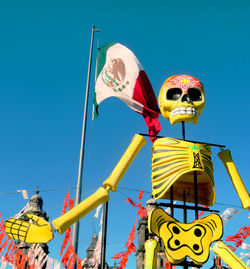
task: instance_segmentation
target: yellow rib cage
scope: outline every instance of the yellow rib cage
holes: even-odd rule
[[[161,138],[156,140],[153,146],[152,167],[152,181],[153,195],[155,199],[170,199],[170,187],[173,186],[174,192],[174,200],[183,201],[183,193],[185,190],[186,200],[188,202],[194,203],[194,171],[198,172],[197,173],[198,203],[204,205],[213,205],[215,200],[214,182],[213,175],[213,164],[211,158],[211,151],[209,145],[203,144],[193,143],[181,140],[165,137],[167,138]]]

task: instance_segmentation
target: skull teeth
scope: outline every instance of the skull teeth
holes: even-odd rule
[[[173,117],[180,114],[181,115],[193,115],[197,116],[197,114],[198,114],[196,109],[192,107],[179,107],[175,108],[175,109],[171,111],[171,117]]]

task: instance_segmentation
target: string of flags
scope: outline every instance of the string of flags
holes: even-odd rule
[[[225,239],[225,241],[230,242],[234,242],[235,247],[230,245],[227,246],[229,247],[234,251],[240,246],[242,245],[244,240],[249,236],[250,236],[250,225],[249,225],[245,227],[241,227],[238,232],[238,233],[232,236],[227,236]]]
[[[77,265],[77,269],[80,269],[87,262],[92,268],[97,269],[100,264],[101,256],[102,221],[102,216],[100,223],[100,231],[98,235],[98,240],[96,244],[93,257],[89,260],[83,259],[83,260],[78,257],[74,250],[71,237],[71,228],[68,228],[65,233],[60,252],[61,260],[59,261],[51,258],[44,252],[41,246],[34,244],[30,247],[26,256],[17,246],[14,241],[7,236],[4,229],[4,222],[0,215],[0,245],[1,265],[0,269],[5,269],[7,265],[11,266],[16,269],[23,269],[24,265],[29,269],[37,269],[42,268],[46,263],[46,269],[60,269],[61,265],[65,268],[72,269]],[[228,245],[234,252],[239,246],[244,252],[240,252],[240,258],[246,260],[246,264],[250,266],[250,245],[244,242],[245,239],[250,236],[250,225],[240,228],[237,234],[226,237],[225,241],[233,243],[233,245]],[[126,250],[118,253],[113,256],[112,259],[120,260],[119,265],[119,269],[125,268],[129,256],[136,251],[136,247],[134,243],[135,237],[135,232],[137,221],[137,217],[125,245]],[[138,203],[134,202],[131,198],[127,197],[126,201],[137,209],[137,214],[140,219],[147,217],[147,211],[145,207],[143,207],[141,202],[144,191],[140,191],[138,195]],[[227,208],[221,215],[224,225],[242,211],[232,208]],[[74,206],[74,199],[70,199],[70,193],[68,192],[65,197],[61,214],[64,214]],[[19,218],[30,210],[29,203],[14,216]],[[100,214],[102,205],[97,207],[94,218],[98,218]],[[169,268],[171,264],[167,261],[164,268]],[[203,210],[199,215],[200,218],[204,212]],[[24,195],[22,191],[18,190]]]
[[[77,265],[77,269],[80,269],[81,267],[81,260],[77,255],[73,247],[71,236],[71,228],[69,227],[65,232],[65,234],[61,248],[60,255],[61,257],[66,247],[68,243],[68,245],[67,249],[63,256],[61,260],[62,265],[66,268],[69,269],[73,269],[76,263]],[[72,209],[74,204],[74,200],[76,199],[70,199],[70,195],[68,191],[64,200],[62,212],[62,215],[66,213],[68,206],[68,210]]]
[[[39,244],[32,244],[28,251],[27,255],[22,252],[17,246],[13,240],[9,238],[5,232],[4,227],[4,222],[0,215],[0,255],[5,249],[6,251],[5,255],[2,255],[1,261],[1,265],[0,269],[6,269],[7,264],[12,267],[16,269],[23,269],[25,264],[27,265],[26,269],[41,269],[46,263],[46,269],[60,269],[61,265],[65,268],[69,269],[73,269],[76,263],[77,265],[77,269],[81,269],[85,261],[78,257],[74,250],[71,237],[71,228],[68,228],[65,233],[60,252],[60,256],[62,257],[60,261],[53,259],[47,255]],[[100,263],[101,251],[101,246],[102,230],[100,230],[99,235],[98,241],[96,245],[95,253],[92,259],[88,262],[96,269]],[[74,205],[74,199],[70,199],[70,195],[68,191],[65,197],[63,204],[62,214],[71,209]],[[19,218],[23,215],[30,210],[29,203],[23,208],[14,217]],[[98,218],[101,207],[100,205],[96,211],[95,218]],[[100,222],[100,227],[102,224]]]
[[[86,260],[87,259],[80,259],[74,250],[71,235],[71,229],[70,227],[66,230],[65,234],[61,248],[60,255],[62,257],[61,260],[62,266],[68,269],[74,269],[76,264],[77,269],[81,269],[84,264],[85,264]],[[102,228],[101,228],[99,233],[98,240],[96,244],[93,257],[88,261],[88,265],[92,266],[94,269],[98,269],[101,259],[101,244],[102,232]],[[70,200],[70,196],[69,192],[68,192],[64,200],[62,212],[62,215],[66,213],[67,209],[67,207],[69,211],[74,206],[74,202],[75,198]],[[94,218],[98,218],[102,205],[98,206],[95,213]],[[100,226],[102,227],[102,218],[101,216],[101,221],[99,225]]]
[[[111,259],[115,259],[120,260],[118,269],[121,269],[126,267],[126,264],[128,260],[128,256],[132,254],[132,253],[136,251],[136,247],[134,244],[135,236],[135,232],[137,221],[137,217],[130,233],[127,241],[125,245],[126,251],[120,252],[114,255]],[[145,217],[147,217],[147,213],[146,209],[142,206],[140,201],[141,201],[143,195],[143,191],[140,191],[138,197],[139,203],[137,203],[133,202],[131,198],[127,197],[126,200],[129,203],[133,206],[137,208],[138,208],[137,214],[141,219]]]

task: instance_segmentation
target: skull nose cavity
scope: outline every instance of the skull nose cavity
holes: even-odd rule
[[[184,94],[182,97],[181,102],[186,102],[190,104],[192,102],[188,94]]]

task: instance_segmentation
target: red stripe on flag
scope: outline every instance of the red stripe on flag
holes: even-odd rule
[[[144,105],[147,108],[153,113],[159,113],[160,111],[157,104],[157,100],[154,93],[153,89],[149,80],[144,70],[141,70],[139,73],[135,86],[133,95],[133,99]]]
[[[161,129],[160,122],[159,124],[158,118],[160,111],[157,104],[157,100],[154,92],[150,82],[144,70],[141,70],[135,84],[133,96],[133,100],[135,100],[140,103],[144,106],[143,114],[145,122],[149,129],[149,134],[152,135],[156,136],[159,132]],[[149,139],[153,142],[154,138],[153,137]]]

